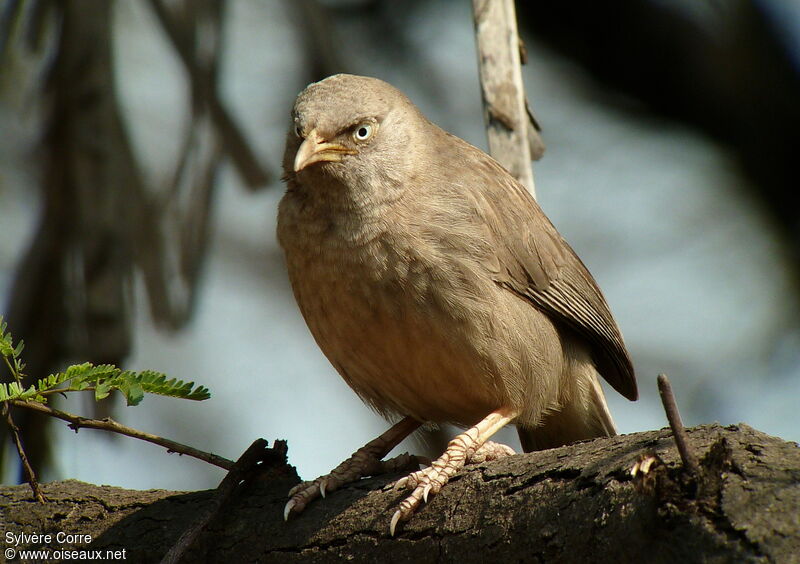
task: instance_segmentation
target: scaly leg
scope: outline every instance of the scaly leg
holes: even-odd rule
[[[363,477],[405,469],[414,464],[419,467],[417,458],[407,454],[399,456],[387,461],[381,461],[395,446],[420,426],[420,422],[410,417],[406,417],[377,438],[371,441],[355,452],[327,475],[320,477],[313,481],[300,483],[289,491],[290,499],[284,510],[285,521],[293,513],[300,513],[309,502],[320,496],[325,497],[326,492],[333,491],[343,485],[357,480]]]
[[[472,454],[467,456],[464,464],[479,464],[484,462],[497,460],[517,453],[512,448],[504,444],[488,441]],[[434,475],[439,471],[430,462],[426,468],[415,472],[408,476],[406,476],[394,483],[394,488],[397,489],[409,488],[414,489],[423,480],[423,476],[430,475]],[[423,500],[427,503],[427,494],[423,493]],[[428,492],[432,491],[428,488]]]
[[[397,482],[396,488],[408,487],[413,490],[410,496],[400,503],[400,507],[393,516],[390,523],[390,533],[393,537],[398,522],[408,520],[416,509],[423,501],[427,502],[429,493],[436,494],[468,461],[478,456],[489,454],[513,454],[513,450],[491,442],[481,454],[481,449],[492,435],[520,414],[517,410],[502,408],[491,413],[477,424],[450,441],[444,453],[427,468],[413,473]]]

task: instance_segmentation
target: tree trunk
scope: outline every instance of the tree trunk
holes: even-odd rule
[[[270,466],[255,482],[244,486],[222,509],[184,555],[183,562],[382,562],[800,562],[800,447],[742,425],[724,427],[714,424],[689,429],[689,446],[701,461],[700,473],[692,478],[683,471],[669,429],[591,441],[468,467],[458,475],[391,538],[387,528],[396,504],[407,494],[386,487],[393,477],[371,478],[329,494],[286,523],[281,519],[287,491],[298,479],[293,468],[283,463]],[[187,493],[160,491],[132,491],[68,481],[43,486],[49,501],[43,505],[32,501],[27,485],[0,488],[0,524],[6,549],[25,545],[78,550],[124,550],[127,562],[157,562],[201,513],[213,504],[214,491]],[[52,533],[52,542],[9,542],[8,533]],[[56,542],[58,532],[92,535],[92,542]],[[649,456],[656,457],[648,473],[630,474],[635,462]]]

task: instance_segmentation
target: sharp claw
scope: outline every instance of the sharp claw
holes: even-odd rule
[[[389,530],[391,537],[394,537],[396,529],[397,524],[402,516],[402,510],[397,510],[394,514],[391,520]]]
[[[293,500],[288,501],[284,509],[284,520],[287,522],[292,510],[296,505],[296,501],[292,499]]]
[[[320,483],[319,487],[319,491],[322,498],[325,498],[326,496],[327,480],[322,480]]]
[[[400,490],[405,488],[408,482],[408,478],[407,476],[400,479],[396,482],[395,481],[394,489],[396,490]]]
[[[423,491],[423,499],[426,504],[428,503],[428,497],[429,493],[432,489],[432,484],[427,484],[429,485],[426,485]]]

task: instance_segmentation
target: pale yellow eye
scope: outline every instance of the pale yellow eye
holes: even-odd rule
[[[353,136],[354,140],[362,142],[368,140],[373,134],[374,129],[373,125],[365,123],[357,126],[353,132]]]

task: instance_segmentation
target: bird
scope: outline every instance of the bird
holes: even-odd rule
[[[388,83],[373,77],[337,74],[308,85],[295,99],[283,159],[285,192],[278,206],[277,231],[295,300],[316,343],[344,380],[369,407],[397,423],[326,475],[292,488],[283,517],[299,513],[313,500],[343,485],[380,471],[384,455],[423,424],[450,423],[467,430],[451,439],[441,457],[396,482],[396,487],[411,490],[390,519],[390,535],[467,463],[512,455],[514,450],[489,440],[502,426],[515,424],[525,453],[617,433],[599,381],[601,376],[624,397],[636,401],[638,394],[633,365],[620,331],[594,278],[525,188],[488,154],[430,122],[405,94]]]

